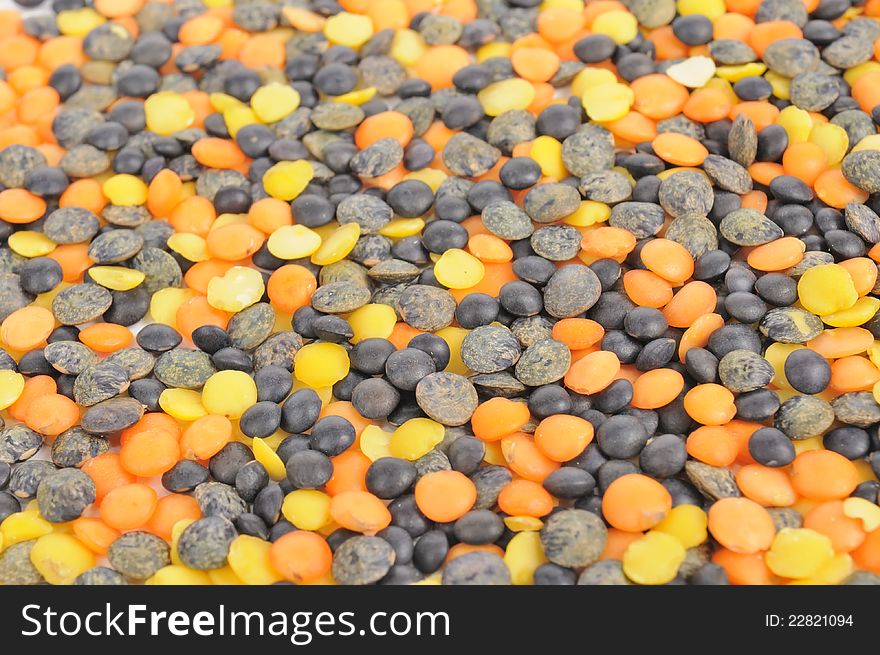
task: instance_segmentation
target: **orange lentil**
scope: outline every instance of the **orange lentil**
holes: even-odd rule
[[[207,325],[213,325],[225,329],[228,324],[231,315],[227,312],[212,307],[205,296],[198,295],[186,301],[178,308],[175,318],[175,327],[186,339],[191,339],[193,331],[200,327]]]
[[[509,245],[503,240],[496,236],[489,234],[475,234],[469,238],[467,250],[481,261],[485,263],[503,263],[510,262],[513,258],[513,252]]]
[[[846,356],[834,361],[831,366],[831,386],[837,391],[843,393],[858,391],[870,391],[874,384],[880,380],[880,372],[870,360],[861,356]]]
[[[842,553],[850,553],[859,547],[865,541],[866,533],[860,520],[845,515],[843,501],[837,500],[831,500],[817,505],[804,516],[804,527],[826,535],[831,541],[835,552]]]
[[[208,459],[221,450],[232,438],[232,425],[229,419],[224,416],[210,414],[197,419],[184,430],[180,438],[179,445],[181,457],[189,459]]]
[[[130,345],[133,340],[133,335],[127,327],[111,323],[96,323],[82,329],[79,334],[79,340],[97,352],[106,353],[114,352]]]
[[[211,230],[208,234],[206,240],[208,251],[215,257],[228,261],[237,261],[251,256],[258,250],[265,240],[265,235],[257,229],[246,223],[231,223]]]
[[[880,574],[880,527],[867,535],[862,545],[852,552],[853,561],[859,567],[875,573]]]
[[[85,517],[81,517],[71,522],[71,527],[76,538],[97,555],[106,555],[110,546],[120,535],[119,531],[109,526],[99,518]]]
[[[553,325],[552,332],[553,338],[566,344],[572,350],[578,350],[592,347],[600,342],[606,333],[602,325],[590,319],[582,318],[565,318],[558,321]]]
[[[829,169],[818,176],[814,182],[814,187],[817,197],[830,206],[838,209],[842,209],[851,202],[862,203],[868,199],[868,193],[857,187],[847,180],[839,169]]]
[[[537,426],[534,433],[534,441],[539,450],[551,460],[559,462],[569,461],[580,455],[593,439],[594,430],[591,423],[577,416],[560,414],[546,417]]]
[[[414,491],[416,504],[420,511],[430,520],[444,523],[457,520],[472,508],[477,496],[476,488],[471,480],[458,471],[442,470],[429,473],[421,477],[416,484]]]
[[[842,327],[844,328],[827,329],[805,345],[827,359],[834,359],[865,353],[873,343],[873,334],[865,328],[857,327]]]
[[[615,353],[608,351],[598,351],[589,354],[572,364],[564,378],[565,386],[575,392],[585,394],[594,394],[605,388],[614,380],[620,369],[620,361]]]
[[[769,243],[754,248],[747,256],[747,261],[750,266],[760,271],[780,271],[798,264],[803,258],[805,250],[805,243],[796,237],[783,237]]]
[[[717,301],[715,290],[705,282],[699,281],[693,281],[684,285],[665,306],[662,311],[671,327],[688,328],[700,317],[714,311]]]
[[[43,216],[46,211],[46,202],[40,197],[24,189],[11,188],[0,191],[0,219],[12,224],[25,224],[33,222]]]
[[[673,298],[672,285],[666,280],[649,270],[633,269],[625,273],[623,277],[623,283],[627,296],[636,304],[643,307],[660,308],[668,304]]]
[[[430,48],[421,56],[415,66],[415,72],[417,76],[431,84],[433,91],[451,86],[454,74],[461,68],[471,63],[469,53],[465,49],[455,45],[438,45]]]
[[[705,347],[708,343],[709,338],[714,331],[724,326],[724,320],[719,314],[713,313],[708,313],[699,317],[691,323],[682,336],[679,346],[679,355],[680,361],[684,362],[687,351],[695,347]]]
[[[727,497],[719,499],[708,510],[708,528],[713,537],[725,548],[739,554],[753,554],[769,549],[776,532],[772,518],[765,508],[748,498]]]
[[[664,406],[676,399],[684,387],[684,378],[677,370],[665,368],[658,368],[642,373],[633,383],[633,397],[631,403],[634,407],[641,409],[656,409]]]
[[[80,419],[80,409],[74,401],[61,394],[46,394],[33,399],[29,404],[24,419],[25,425],[39,433],[48,436],[56,436],[78,424]]]
[[[378,497],[366,491],[346,491],[334,495],[330,503],[329,512],[334,521],[344,528],[363,533],[374,533],[387,527],[391,521],[391,515],[386,506]]]
[[[139,477],[150,477],[160,475],[173,467],[179,459],[180,449],[177,439],[164,430],[147,429],[131,435],[121,447],[119,452],[121,464],[125,470]]]
[[[620,476],[609,485],[602,499],[602,513],[609,524],[618,529],[629,532],[642,532],[650,529],[660,523],[672,507],[672,500],[668,491],[658,481],[641,474],[633,473]]]
[[[88,460],[83,464],[82,469],[95,483],[97,492],[96,497],[98,503],[112,490],[135,482],[136,478],[125,470],[121,465],[119,454],[111,452],[107,452]]]
[[[809,186],[813,186],[819,175],[828,169],[828,159],[823,148],[811,142],[791,143],[783,154],[782,163],[786,174],[799,178]]]
[[[315,533],[303,530],[297,530],[283,535],[272,543],[269,553],[270,562],[274,570],[287,581],[300,584],[317,581],[329,573],[331,569],[333,554],[329,546],[323,537]]]
[[[717,467],[727,467],[735,461],[738,450],[738,443],[735,437],[722,426],[702,426],[691,432],[687,439],[686,445],[688,454],[698,461]]]
[[[148,485],[136,482],[116,487],[108,492],[100,502],[100,515],[102,520],[111,527],[121,531],[135,530],[147,524],[154,512],[158,502],[156,492]]]
[[[764,553],[742,554],[721,547],[712,556],[712,562],[724,568],[730,582],[737,585],[773,585],[776,580],[764,561]]]
[[[24,387],[18,399],[11,405],[7,409],[10,416],[15,419],[20,421],[24,421],[30,404],[37,398],[57,392],[57,386],[54,379],[46,375],[38,375],[28,378],[25,382]]]
[[[796,501],[798,496],[791,483],[789,477],[785,471],[779,468],[766,467],[756,463],[744,465],[736,474],[736,482],[744,496],[765,507],[791,507]]]
[[[681,244],[667,239],[657,238],[647,242],[640,252],[640,256],[647,269],[673,284],[683,283],[693,275],[694,269],[694,263],[693,258],[687,250]]]
[[[860,481],[858,471],[852,462],[836,452],[825,450],[812,450],[799,453],[791,465],[790,473],[792,484],[797,493],[809,499],[821,501],[842,499],[850,495]]]
[[[713,426],[719,426],[723,425],[732,419],[736,413],[733,394],[723,386],[712,383],[696,385],[684,395],[684,408],[690,417],[704,425]]]
[[[55,326],[55,318],[51,311],[39,306],[26,306],[11,313],[0,325],[0,340],[14,350],[29,351],[45,343]]]
[[[173,527],[178,521],[186,519],[196,520],[202,517],[202,512],[195,498],[185,494],[173,493],[158,499],[154,512],[143,528],[168,541],[171,540]]]
[[[537,446],[532,436],[522,432],[516,432],[502,438],[501,443],[502,454],[510,469],[518,475],[524,478],[541,484],[549,474],[559,468],[559,463],[546,456]]]
[[[554,504],[553,498],[539,483],[522,479],[512,481],[503,488],[498,497],[498,504],[500,509],[511,516],[530,516],[539,518],[547,515],[552,511]]]
[[[708,154],[708,150],[696,139],[682,134],[671,132],[657,134],[651,143],[653,149],[656,155],[665,161],[678,166],[699,166]]]
[[[367,456],[356,450],[350,449],[330,459],[333,465],[332,476],[325,486],[326,492],[332,496],[348,491],[367,491],[366,484],[366,474],[372,462]]]
[[[471,426],[475,436],[484,441],[498,441],[504,436],[518,432],[529,420],[530,416],[526,403],[518,402],[502,397],[496,397],[481,403],[474,412],[471,418]]]

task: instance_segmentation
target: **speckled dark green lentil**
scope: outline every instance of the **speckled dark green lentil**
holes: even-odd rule
[[[515,376],[524,384],[528,386],[538,386],[554,382],[562,378],[568,370],[571,360],[571,354],[566,345],[553,339],[544,339],[533,344],[525,349],[515,367]]]
[[[81,421],[82,429],[92,434],[105,435],[115,433],[133,425],[143,416],[144,406],[139,402],[131,398],[112,398],[101,402],[89,408],[83,415]]]
[[[790,438],[795,440],[808,438],[822,434],[830,427],[835,418],[835,413],[830,403],[815,396],[803,395],[795,395],[783,402],[776,415],[774,421],[775,427],[785,433]]]
[[[11,545],[0,554],[0,583],[7,585],[38,585],[44,583],[43,577],[31,562],[30,555],[36,540],[28,540]]]
[[[233,346],[246,350],[256,348],[268,338],[275,323],[275,313],[271,306],[266,303],[257,303],[235,314],[230,320],[227,329]]]
[[[520,357],[521,351],[518,341],[508,328],[503,326],[480,326],[468,332],[461,344],[461,356],[464,363],[470,370],[479,373],[493,373],[501,371],[514,365]]]
[[[628,585],[632,584],[626,577],[623,571],[621,562],[619,560],[609,559],[596,562],[583,569],[577,579],[577,585]]]
[[[59,434],[52,443],[51,450],[52,462],[59,467],[79,467],[87,461],[110,450],[110,445],[107,439],[100,436],[87,433],[79,427],[73,427]]]
[[[19,275],[11,272],[6,273],[0,273],[0,321],[5,320],[5,318],[14,312],[30,304],[36,297],[28,293],[21,288]]]
[[[279,366],[292,371],[293,365],[293,359],[296,353],[303,345],[303,338],[294,331],[284,331],[272,335],[256,348],[253,354],[253,363],[256,370],[269,366]]]
[[[134,380],[141,379],[147,376],[153,371],[155,360],[151,354],[139,348],[123,348],[111,354],[105,358],[104,363],[108,363],[116,365],[122,368],[126,373],[129,379]]]
[[[493,202],[484,208],[481,216],[483,224],[492,234],[505,239],[515,240],[527,238],[533,233],[534,228],[528,214],[514,203],[502,200]]]
[[[553,225],[539,228],[531,235],[530,242],[535,253],[552,261],[566,261],[576,256],[580,249],[582,235],[574,227],[566,225]]]
[[[757,149],[757,132],[753,122],[744,114],[739,114],[733,121],[728,137],[728,146],[731,158],[742,166],[746,167],[752,164],[755,160]]]
[[[233,521],[238,515],[248,510],[245,501],[240,498],[232,486],[219,482],[205,482],[196,487],[194,496],[203,514],[207,517],[222,517]]]
[[[830,402],[836,419],[848,425],[853,425],[866,428],[880,421],[880,406],[870,392],[852,392],[839,395]]]
[[[110,568],[100,566],[96,566],[84,572],[75,578],[72,584],[79,586],[118,586],[128,584],[120,573]]]
[[[552,562],[559,565],[574,568],[586,566],[597,560],[605,548],[607,541],[607,530],[602,520],[593,513],[577,509],[567,509],[556,512],[548,518],[540,532],[541,543],[547,558]]]
[[[370,291],[362,285],[347,281],[340,281],[323,285],[316,290],[311,299],[312,305],[318,311],[335,314],[342,314],[351,312],[370,302],[371,295]]]
[[[80,517],[89,505],[96,500],[96,489],[95,484],[89,476],[75,468],[63,468],[43,478],[37,489],[36,498],[40,508],[40,512],[45,519],[54,523],[66,522]]]
[[[777,342],[786,343],[803,343],[818,336],[822,331],[823,325],[820,319],[814,315],[801,309],[793,307],[771,309],[760,322],[759,329],[761,333]]]
[[[477,393],[473,385],[467,378],[453,373],[443,372],[428,374],[418,384],[415,390],[416,401],[423,411],[430,417],[441,424],[455,426],[462,425],[468,421],[479,403]]]
[[[711,466],[697,461],[688,461],[685,465],[685,471],[690,482],[706,497],[711,500],[716,500],[728,497],[740,497],[741,493],[737,485],[733,474],[729,469]]]
[[[198,570],[209,570],[219,568],[225,565],[230,544],[237,535],[234,525],[229,519],[218,515],[213,515],[197,520],[185,528],[181,533],[177,543],[178,554],[182,563],[191,568]]]
[[[527,192],[523,204],[524,211],[534,221],[538,223],[550,223],[561,219],[572,213],[580,206],[580,195],[576,189],[566,184],[550,182],[537,185]]]
[[[151,533],[143,531],[134,531],[123,534],[110,544],[107,554],[108,559],[113,568],[127,578],[138,580],[144,580],[152,576],[161,568],[171,563],[169,545],[161,538]]]
[[[52,311],[58,321],[65,325],[80,325],[96,319],[109,309],[112,302],[112,297],[109,291],[95,284],[84,283],[71,286],[61,291],[52,301]]]
[[[78,375],[87,368],[94,365],[98,362],[98,356],[89,348],[78,341],[58,341],[48,344],[44,349],[44,355],[51,365],[58,371],[65,374]]]
[[[362,536],[354,536],[343,543],[334,553],[332,572],[334,579],[339,583],[345,585],[365,585],[375,583],[386,575],[394,563],[396,558],[394,550],[388,542],[378,537]]]
[[[43,437],[23,424],[16,424],[4,428],[0,434],[0,461],[11,463],[28,459],[38,452],[43,443]]]
[[[76,207],[64,207],[56,210],[48,215],[43,225],[44,234],[58,244],[67,244],[87,242],[98,232],[100,225],[98,218],[87,209]]]
[[[199,350],[182,348],[176,348],[159,356],[155,361],[154,372],[157,379],[167,386],[188,389],[197,389],[202,387],[210,376],[214,374],[216,370],[209,355]]]

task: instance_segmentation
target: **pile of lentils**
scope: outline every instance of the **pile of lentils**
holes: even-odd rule
[[[880,583],[880,282],[880,0],[53,0],[15,0],[24,8],[0,12],[0,584],[876,584]]]

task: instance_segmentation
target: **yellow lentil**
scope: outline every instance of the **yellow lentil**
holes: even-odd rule
[[[0,410],[4,410],[14,403],[20,396],[24,389],[25,379],[20,373],[7,369],[5,370],[0,370]]]
[[[330,496],[318,490],[306,489],[298,489],[286,494],[282,506],[282,515],[297,528],[303,530],[318,530],[332,521],[330,514]]]
[[[412,461],[416,460],[428,453],[443,440],[445,433],[444,425],[427,418],[414,418],[406,421],[395,430],[390,438],[389,447],[392,456]]]
[[[94,554],[80,542],[71,535],[60,533],[52,533],[40,537],[33,546],[30,556],[32,563],[48,583],[55,585],[70,585],[77,576],[96,565]]]
[[[56,249],[56,244],[41,232],[26,230],[21,230],[12,233],[7,240],[7,244],[11,250],[17,254],[27,258],[40,257],[47,255]]]
[[[151,95],[144,103],[147,129],[160,135],[167,136],[190,127],[195,119],[195,112],[185,97],[172,92],[162,92]]]
[[[530,585],[534,583],[534,572],[541,565],[548,561],[544,553],[540,538],[540,533],[535,531],[523,531],[515,534],[508,544],[505,550],[504,561],[510,571],[512,584],[517,585]]]
[[[238,312],[259,301],[265,291],[265,286],[262,276],[259,271],[253,268],[242,266],[233,266],[223,276],[215,277],[210,280],[207,287],[207,298],[209,305],[217,309],[230,312]]]
[[[242,534],[236,537],[230,544],[228,555],[229,566],[238,578],[248,585],[270,585],[283,579],[270,564],[269,555],[271,544],[256,537]]]
[[[858,301],[858,295],[851,277],[847,270],[838,264],[827,264],[813,267],[804,272],[797,285],[799,299],[804,308],[818,315],[826,315],[848,309]]]
[[[249,374],[242,371],[232,370],[223,370],[213,374],[205,383],[202,392],[202,404],[207,412],[211,414],[224,415],[231,419],[239,418],[248,408],[257,402],[257,389],[253,379]]]
[[[535,88],[527,81],[520,78],[511,78],[490,84],[476,94],[487,116],[497,116],[507,111],[518,109],[525,109],[533,102],[535,95]]]
[[[145,274],[137,270],[120,266],[96,266],[89,269],[89,276],[98,284],[112,290],[121,291],[131,290],[141,284],[145,278]]]
[[[650,531],[641,538],[631,543],[624,552],[622,564],[625,575],[633,581],[639,584],[654,585],[665,584],[674,579],[686,555],[686,550],[679,540],[671,535],[656,531]]]
[[[356,223],[348,223],[337,228],[323,239],[321,246],[311,257],[311,262],[317,265],[324,266],[334,263],[343,259],[349,254],[356,244],[360,235],[360,225]]]
[[[465,289],[474,286],[480,282],[485,274],[485,267],[480,260],[464,250],[456,248],[452,248],[445,251],[434,265],[434,272],[438,281],[446,287],[454,289]]]
[[[782,577],[798,579],[810,577],[833,559],[834,553],[831,541],[827,536],[806,528],[784,528],[778,532],[765,556],[765,562],[772,572]]]
[[[312,179],[314,175],[314,169],[308,161],[300,160],[298,161],[283,161],[276,164],[267,170],[262,179],[263,185],[267,193],[275,198],[287,201],[293,200],[302,192]]]
[[[318,233],[303,225],[281,226],[270,235],[267,244],[269,252],[276,257],[286,260],[300,259],[311,256],[319,249],[322,243],[321,237]]]
[[[261,87],[255,91],[250,101],[251,107],[258,118],[265,123],[274,123],[286,117],[298,108],[300,104],[300,96],[297,90],[286,84],[276,82]]]
[[[208,413],[202,404],[200,392],[192,390],[175,388],[169,388],[161,392],[159,399],[159,404],[162,410],[174,418],[183,421],[193,421],[204,416]]]
[[[112,204],[119,206],[136,206],[143,205],[147,199],[148,188],[144,181],[134,175],[126,174],[117,174],[112,176],[104,182],[102,189],[105,196],[109,199]]]

